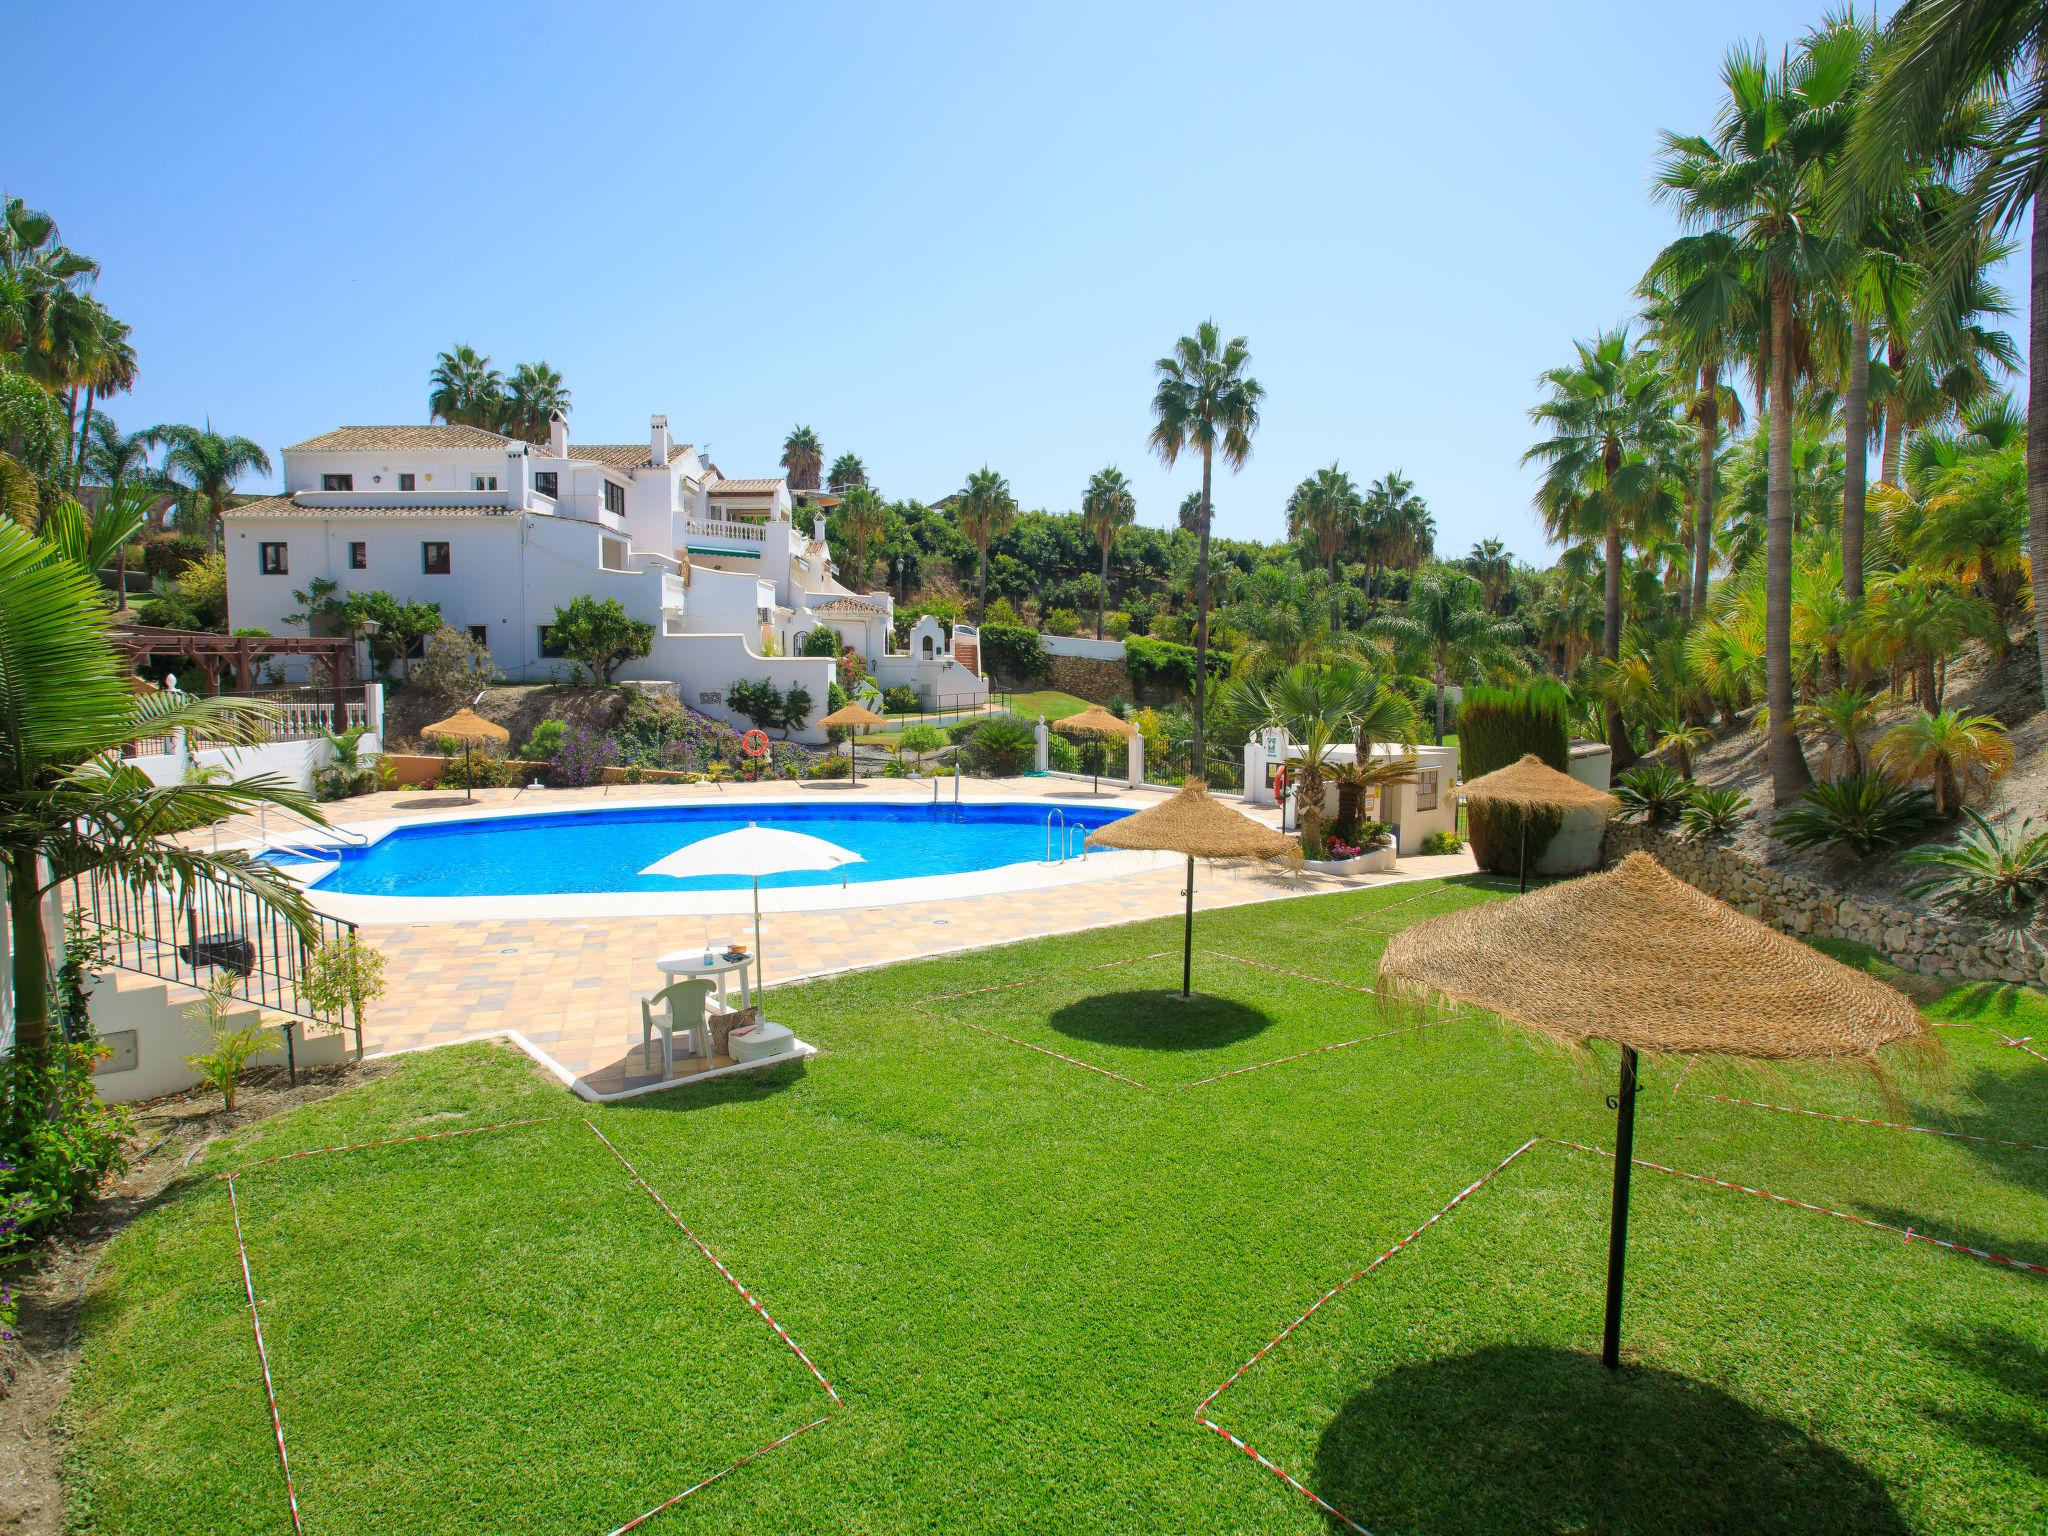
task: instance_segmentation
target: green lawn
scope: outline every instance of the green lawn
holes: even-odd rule
[[[1383,1015],[1365,994],[1387,932],[1499,891],[1479,881],[1287,901],[1198,917],[1195,1004],[1177,1001],[1179,926],[1154,922],[847,977],[777,993],[773,1012],[825,1049],[808,1067],[591,1110],[500,1049],[476,1046],[411,1057],[397,1073],[217,1144],[105,1257],[89,1305],[73,1409],[76,1530],[162,1534],[289,1531],[223,1173],[285,1151],[538,1118],[542,1124],[252,1167],[234,1185],[307,1531],[609,1532],[766,1443],[818,1424],[656,1518],[646,1529],[736,1532],[1322,1532],[1343,1528],[1195,1419],[1197,1404],[1299,1315],[1534,1136],[1609,1145],[1612,1057],[1574,1058],[1486,1020]],[[2010,1532],[2048,1529],[2048,1280],[1854,1223],[1645,1170],[1635,1181],[1624,1374],[1597,1369],[1609,1161],[1540,1140],[1394,1257],[1336,1294],[1207,1408],[1211,1419],[1380,1536],[1537,1532]],[[1938,1002],[1947,1069],[1903,1076],[1891,1100],[1860,1080],[1647,1068],[1637,1155],[2048,1264],[2048,1154],[1994,1142],[2048,1142],[2048,1065],[2001,1039],[2048,1035],[2048,1001],[1966,990]],[[584,1124],[586,1115],[818,1364],[838,1405]],[[1715,1093],[1964,1132],[1988,1142],[1919,1135],[1725,1103]]]

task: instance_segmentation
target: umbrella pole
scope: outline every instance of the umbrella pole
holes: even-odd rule
[[[752,878],[753,900],[753,913],[755,940],[755,988],[757,996],[764,984],[764,967],[765,957],[762,948],[759,896],[759,876]]]
[[[471,755],[472,749],[470,744],[465,741],[465,803],[473,803],[473,772]]]
[[[1622,1046],[1621,1051],[1610,1240],[1602,1363],[1611,1370],[1620,1367],[1620,1338],[1623,1277],[1632,1156],[1637,1078],[1637,1054],[1632,1047]]]
[[[1192,910],[1195,868],[1193,855],[1187,858],[1185,893],[1183,1000],[1187,999],[1191,992]]]
[[[1521,813],[1520,850],[1520,874],[1518,894],[1525,893],[1528,868],[1528,812],[1525,806]]]

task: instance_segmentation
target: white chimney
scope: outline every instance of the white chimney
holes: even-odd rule
[[[651,417],[650,450],[650,463],[656,467],[665,467],[669,462],[671,447],[668,425],[665,415],[657,414]]]
[[[531,506],[531,464],[527,444],[522,443],[507,451],[505,486],[506,506],[514,510],[528,510]]]
[[[822,511],[814,512],[813,539],[822,545],[826,540],[827,530],[827,518]]]
[[[566,419],[561,413],[557,412],[550,417],[548,451],[551,458],[561,459],[567,457],[568,449],[568,427]]]

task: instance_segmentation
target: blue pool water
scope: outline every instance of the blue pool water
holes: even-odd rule
[[[763,878],[762,888],[858,883],[975,871],[1046,858],[1046,806],[1027,804],[967,805],[756,805],[750,808],[715,806],[619,808],[403,826],[367,848],[344,848],[338,866],[315,884],[321,891],[368,896],[536,895],[630,891],[662,892],[748,888],[745,876],[679,879],[641,875],[638,871],[688,843],[757,822],[814,836],[862,855],[866,861],[833,871],[801,872]],[[1098,807],[1061,807],[1068,823],[1094,829],[1129,813]]]

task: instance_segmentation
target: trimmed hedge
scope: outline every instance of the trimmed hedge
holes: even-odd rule
[[[1476,687],[1466,690],[1457,717],[1460,775],[1467,781],[1510,764],[1531,752],[1560,772],[1570,769],[1568,697],[1561,684],[1547,680],[1535,680],[1510,688]],[[1468,806],[1470,844],[1481,869],[1512,875],[1519,869],[1522,813],[1508,808]],[[1529,854],[1532,866],[1562,826],[1562,816],[1552,811],[1529,813]]]
[[[1049,669],[1049,661],[1038,632],[1027,627],[985,623],[980,630],[981,657],[986,674],[1008,683],[1028,683],[1044,677]]]

